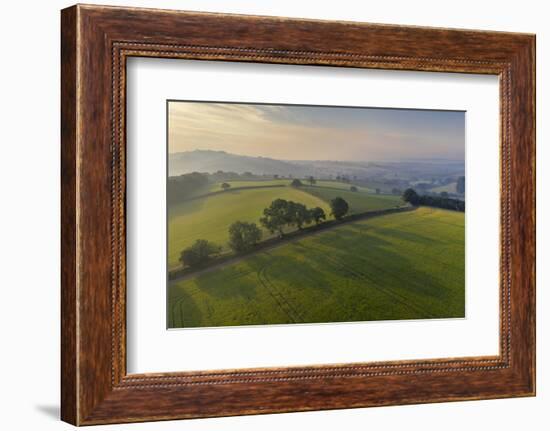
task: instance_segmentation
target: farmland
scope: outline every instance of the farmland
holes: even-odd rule
[[[290,180],[255,181],[227,181],[231,188],[224,192],[210,195],[204,195],[170,206],[168,213],[168,268],[172,269],[178,266],[179,253],[199,238],[208,240],[220,245],[223,252],[228,251],[227,242],[227,232],[230,225],[237,220],[257,223],[264,209],[275,199],[284,199],[299,202],[309,207],[321,207],[330,219],[330,208],[328,202],[336,196],[343,196],[350,204],[350,213],[389,208],[402,204],[399,197],[368,194],[364,191],[354,192],[344,190],[341,183],[324,181],[322,186],[304,186],[297,188],[288,186]],[[206,190],[219,191],[221,187],[217,184]],[[263,239],[270,237],[270,233],[263,229]],[[344,186],[349,189],[349,184]]]
[[[255,188],[235,190],[229,190],[220,194],[187,201],[170,207],[168,214],[168,233],[169,237],[168,260],[169,269],[177,266],[180,251],[200,238],[208,240],[220,245],[226,250],[227,234],[229,226],[234,222],[238,220],[257,223],[262,214],[263,209],[269,205],[273,200],[279,198],[297,201],[301,202],[308,206],[321,206],[327,213],[331,211],[324,201],[298,189],[290,187],[283,186],[274,188]],[[268,232],[264,230],[264,236],[269,236]]]
[[[341,189],[331,186],[303,186],[303,190],[312,195],[327,202],[336,197],[341,197],[347,201],[350,207],[350,214],[362,213],[362,212],[389,208],[403,205],[403,202],[399,196],[387,195],[381,195],[369,194],[361,189],[356,192],[349,191],[349,184],[346,189]]]
[[[464,213],[422,207],[410,212],[391,214],[360,221],[346,223],[329,230],[315,233],[245,257],[229,264],[201,271],[170,283],[168,293],[168,325],[173,328],[189,327],[303,323],[464,317]],[[255,220],[264,203],[287,192],[287,197],[311,206],[322,206],[330,198],[329,189],[303,187],[303,191],[289,187],[246,190],[183,203],[186,207],[174,208],[170,215],[170,244],[182,236],[187,241],[208,235],[222,242],[224,229],[234,218]],[[351,192],[377,205],[392,207],[398,203],[390,197]],[[214,212],[207,222],[203,220],[209,212]],[[185,226],[192,226],[191,232],[184,232]],[[175,249],[175,254],[182,246],[181,242]],[[242,201],[247,201],[245,206],[238,205]]]

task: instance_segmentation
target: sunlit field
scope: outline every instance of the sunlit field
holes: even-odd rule
[[[265,252],[259,252],[237,262],[170,283],[168,312],[169,326],[173,328],[184,327],[331,322],[464,317],[464,213],[430,208],[420,208],[412,212],[386,215],[362,221],[345,224],[329,231],[316,233]]]

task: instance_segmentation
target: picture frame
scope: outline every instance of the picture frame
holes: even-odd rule
[[[535,396],[535,35],[526,34],[353,23],[85,5],[76,5],[61,12],[61,227],[61,419],[75,425],[83,425],[361,407],[529,396]],[[126,125],[126,63],[130,57],[143,57],[394,70],[488,74],[500,77],[500,177],[500,256],[500,354],[495,356],[262,368],[128,374],[126,364]]]

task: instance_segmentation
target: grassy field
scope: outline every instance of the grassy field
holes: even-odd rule
[[[351,184],[346,183],[337,181],[317,180],[315,185],[319,187],[323,187],[341,190],[350,191]],[[359,192],[371,193],[375,193],[375,190],[362,186],[355,185]],[[309,185],[306,179],[304,182],[305,185]]]
[[[247,187],[268,186],[279,185],[283,186],[290,185],[292,180],[288,179],[271,179],[261,180],[256,179],[252,180],[244,180],[230,181],[232,180],[223,181],[227,183],[233,188]],[[186,200],[206,195],[210,193],[222,191],[221,185],[223,182],[212,182],[214,183],[209,183],[197,188],[187,195]]]
[[[292,179],[285,178],[283,179],[261,179],[239,180],[233,180],[223,181],[229,184],[233,188],[266,186],[280,185],[281,186],[290,186]],[[196,189],[186,197],[187,199],[194,198],[223,190],[221,187],[222,182],[213,182],[215,183],[210,183]],[[346,191],[349,191],[351,185],[342,182],[325,180],[318,180],[315,186],[329,188]],[[370,193],[375,191],[361,186],[356,186],[360,192]],[[302,179],[303,185],[308,185],[307,180]]]
[[[348,184],[347,190],[334,187],[317,186],[303,186],[302,189],[312,195],[327,202],[336,197],[341,197],[347,201],[350,207],[350,214],[396,207],[397,206],[402,206],[403,202],[400,196],[371,194],[361,190],[357,192],[350,191]]]
[[[172,269],[178,266],[178,258],[181,250],[189,246],[197,239],[206,239],[222,246],[227,250],[228,230],[229,226],[237,220],[251,222],[258,224],[264,208],[268,207],[273,200],[279,198],[300,202],[309,207],[322,207],[326,213],[330,213],[330,207],[321,199],[293,187],[278,187],[276,188],[255,188],[248,190],[229,190],[224,193],[184,202],[170,207],[168,213],[168,268]],[[264,239],[270,235],[264,230]]]
[[[340,195],[350,204],[350,213],[389,208],[402,204],[399,197],[368,194],[364,191],[353,192],[337,187],[344,185],[349,188],[349,185],[337,182],[321,181],[322,185],[297,187],[284,186],[291,183],[289,179],[284,180],[248,181],[239,181],[227,182],[234,187],[250,187],[282,185],[276,188],[256,188],[226,191],[215,195],[198,198],[170,206],[168,213],[168,266],[170,271],[179,266],[178,259],[181,250],[189,246],[197,239],[207,239],[223,247],[227,252],[228,227],[237,220],[258,223],[263,211],[274,199],[280,198],[302,203],[309,207],[322,207],[329,219],[330,215],[329,200]],[[263,240],[271,235],[264,229]],[[212,191],[219,191],[219,185],[213,185]]]
[[[170,283],[169,288],[168,320],[169,327],[190,327],[356,321],[463,317],[465,296],[464,243],[464,213],[428,208],[420,208],[415,211],[378,217],[362,221],[344,224],[333,229],[315,234],[245,258],[237,262]],[[220,215],[214,212],[211,219],[219,223]],[[223,202],[216,202],[216,211],[223,209]],[[206,223],[205,228],[208,233],[215,226]],[[289,192],[298,193],[302,192],[288,188]],[[198,229],[194,223],[193,233]],[[201,205],[212,205],[207,201]]]

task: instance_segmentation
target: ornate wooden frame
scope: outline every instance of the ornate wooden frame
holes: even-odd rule
[[[61,43],[62,47],[62,344],[61,419],[76,425],[373,406],[535,395],[535,35],[457,30],[172,11],[77,5],[62,11]],[[125,364],[125,67],[128,56],[136,56],[389,69],[493,74],[500,76],[501,136],[501,353],[494,357],[445,358],[436,360],[348,364],[301,367],[127,375]]]

